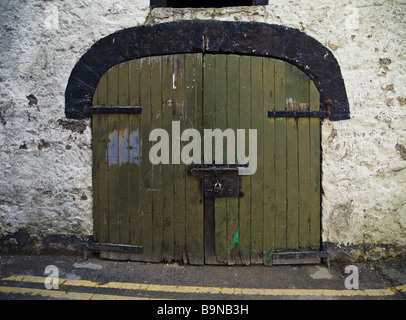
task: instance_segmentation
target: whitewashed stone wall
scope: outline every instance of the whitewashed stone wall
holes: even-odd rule
[[[340,64],[350,104],[352,120],[334,122],[324,121],[322,133],[323,163],[322,236],[324,242],[347,246],[360,245],[391,245],[402,249],[406,244],[406,0],[308,0],[270,1],[268,6],[213,9],[193,9],[149,8],[149,0],[124,1],[112,0],[1,0],[0,6],[0,238],[18,232],[23,232],[39,238],[55,234],[75,235],[81,237],[92,234],[91,133],[88,121],[66,120],[64,113],[64,94],[70,73],[78,60],[96,41],[118,30],[146,24],[195,19],[209,19],[265,22],[299,29],[316,39],[331,50]]]

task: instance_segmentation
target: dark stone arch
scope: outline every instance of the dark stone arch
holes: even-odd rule
[[[151,25],[147,25],[125,29],[112,34],[98,41],[83,55],[74,68],[69,79],[65,95],[65,112],[67,118],[76,119],[88,118],[85,108],[90,106],[96,88],[102,75],[115,65],[126,61],[144,57],[169,54],[196,53],[201,52],[260,56],[274,58],[286,61],[296,66],[308,75],[320,92],[321,107],[331,106],[329,120],[344,120],[350,118],[349,106],[344,83],[339,65],[330,50],[313,38],[298,30],[282,26],[262,23],[242,22],[233,22],[210,20],[193,20]]]

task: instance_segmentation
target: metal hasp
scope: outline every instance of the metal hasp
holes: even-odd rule
[[[142,112],[142,108],[140,107],[123,106],[117,107],[93,106],[95,107],[85,108],[85,112],[89,114],[141,114]]]
[[[205,196],[212,197],[220,198],[229,197],[238,197],[239,193],[239,169],[237,166],[223,165],[203,166],[201,165],[195,165],[192,170],[197,173],[201,176],[202,180],[202,185],[203,191]]]

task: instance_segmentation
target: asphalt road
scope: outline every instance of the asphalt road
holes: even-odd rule
[[[189,309],[180,309],[186,307],[191,300],[195,306],[189,310],[189,315],[215,312],[238,312],[243,314],[247,311],[241,301],[284,300],[406,300],[406,258],[395,258],[378,262],[348,263],[332,262],[329,269],[325,264],[315,265],[281,266],[180,266],[176,263],[168,264],[158,264],[131,262],[122,262],[102,260],[95,256],[85,259],[79,256],[4,256],[0,257],[0,300],[9,300],[159,300],[150,306],[155,314],[179,312],[184,317]],[[208,306],[206,310],[202,310],[202,305]],[[179,309],[169,309],[176,305]],[[142,305],[148,308],[149,303]]]

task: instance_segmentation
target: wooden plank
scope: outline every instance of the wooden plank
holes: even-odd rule
[[[287,191],[286,189],[287,203],[286,219],[287,249],[298,249],[298,219],[299,215],[298,208],[298,177],[299,173],[298,168],[298,157],[297,153],[298,143],[298,135],[297,120],[293,118],[286,119],[287,159]],[[291,111],[298,111],[299,87],[301,84],[293,65],[286,64],[286,97],[287,109]]]
[[[251,264],[263,264],[263,257],[262,253],[263,249],[263,204],[264,200],[263,189],[263,177],[264,173],[263,168],[263,151],[264,137],[263,128],[264,124],[263,119],[263,104],[262,100],[263,96],[262,77],[262,62],[263,58],[253,57],[251,59],[251,112],[252,116],[251,121],[251,129],[257,129],[257,170],[255,174],[251,176],[251,251]]]
[[[140,125],[141,115],[130,116],[129,125],[129,129],[130,133],[129,144],[130,151],[129,152],[130,161],[129,174],[129,185],[130,193],[129,197],[130,215],[130,241],[132,245],[140,245],[142,242],[141,231],[141,217],[139,209],[140,209],[140,167],[141,146],[140,139]],[[134,60],[130,62],[129,69],[129,81],[130,101],[130,105],[135,106],[133,105],[140,106],[140,60]]]
[[[321,212],[320,203],[321,175],[321,152],[320,148],[321,144],[320,139],[320,123],[319,119],[310,119],[310,176],[310,226],[311,234],[310,245],[312,249],[319,249],[321,240],[320,237],[321,228],[320,224],[321,222],[320,216]],[[310,82],[310,110],[315,111],[319,110],[319,93],[313,82]]]
[[[227,128],[231,128],[236,133],[239,128],[240,117],[239,94],[239,57],[235,55],[230,55],[227,59]],[[227,229],[226,240],[227,262],[229,265],[242,264],[239,253],[239,220],[238,201],[238,197],[232,197],[230,198],[226,198],[227,204]]]
[[[172,261],[174,258],[175,226],[174,213],[175,209],[174,204],[173,169],[174,165],[167,165],[162,167],[163,199],[163,212],[164,216],[163,227],[163,234],[164,240],[162,256],[165,261]],[[173,56],[164,56],[162,62],[162,128],[168,131],[170,137],[172,136],[173,92]]]
[[[141,115],[141,153],[140,176],[140,214],[142,218],[142,242],[141,244],[144,249],[142,257],[143,261],[152,261],[152,212],[152,194],[147,190],[152,188],[152,165],[149,159],[149,151],[151,147],[151,143],[149,140],[149,135],[151,131],[151,124],[152,112],[150,104],[151,91],[150,78],[151,71],[149,62],[150,58],[145,58],[140,60],[140,65],[141,69],[140,76],[140,101],[145,111]]]
[[[274,119],[270,119],[265,115],[270,106],[274,107],[275,103],[275,79],[274,81],[275,66],[274,59],[263,59],[263,104],[264,136],[263,166],[264,170],[264,209],[263,242],[263,257],[265,265],[272,265],[272,256],[275,246],[274,233],[275,193],[276,188],[275,183],[275,160]]]
[[[110,115],[108,118],[108,122],[107,126],[108,130],[108,156],[109,178],[108,182],[109,186],[109,231],[109,243],[116,244],[120,244],[120,218],[118,205],[120,185],[118,176],[119,172],[118,163],[119,146],[118,141],[118,115]],[[118,80],[119,74],[119,66],[114,66],[108,73],[108,88],[107,92],[108,96],[108,106],[119,105],[119,84]]]
[[[310,164],[310,123],[311,119],[299,118],[298,120],[298,140],[299,148],[298,146],[299,162],[299,188],[298,192],[299,196],[299,247],[304,248],[309,248],[310,244],[310,214],[311,210],[310,203],[310,173],[311,169]],[[297,73],[298,89],[298,104],[303,110],[303,104],[305,109],[309,109],[308,105],[310,104],[310,80],[301,72],[295,68]]]
[[[298,140],[299,148],[298,146],[299,160],[299,248],[308,248],[310,244],[310,189],[310,136],[309,119],[302,119],[298,119]]]
[[[152,256],[152,261],[158,262],[162,260],[163,232],[163,223],[164,219],[163,212],[163,200],[162,177],[162,164],[151,165],[152,166],[151,175],[151,187],[148,191],[151,193],[152,199]],[[151,78],[151,102],[150,106],[151,110],[151,130],[162,128],[162,110],[161,87],[161,67],[162,57],[160,56],[150,58]]]
[[[275,183],[277,187],[275,193],[275,251],[286,250],[286,188],[287,184],[286,177],[286,150],[287,146],[286,135],[286,119],[277,118],[275,121]],[[286,78],[285,63],[276,59],[275,64],[275,110],[284,110],[286,106]]]
[[[216,63],[215,78],[215,86],[216,119],[216,128],[223,130],[227,129],[227,72],[227,55],[216,55],[215,58]],[[227,259],[227,248],[226,244],[227,240],[227,198],[215,198],[215,251],[218,263],[226,263]],[[222,163],[217,162],[218,150],[215,150],[215,158],[216,164],[226,163],[227,145],[227,139],[223,139],[223,156]],[[213,141],[213,148],[217,149],[215,145]]]
[[[108,214],[108,208],[104,208],[104,212],[102,209],[102,199],[106,198],[102,197],[103,189],[98,186],[106,183],[105,180],[108,179],[107,175],[105,158],[106,138],[105,128],[102,127],[103,124],[99,116],[96,115],[92,117],[92,138],[93,160],[92,176],[93,192],[93,229],[95,241],[99,241],[102,236],[101,231],[103,228],[108,230],[107,218]],[[102,101],[107,102],[107,75],[104,75],[100,80],[93,99],[93,105],[101,103]],[[102,175],[104,171],[105,176]]]
[[[129,187],[129,121],[130,115],[120,114],[116,115],[118,122],[118,146],[119,150],[118,155],[118,176],[119,184],[118,205],[118,209],[120,217],[120,223],[119,227],[120,237],[120,244],[130,244],[130,217],[129,196],[130,192]],[[119,84],[119,106],[129,105],[129,63],[124,63],[119,65],[119,76],[118,80]]]
[[[175,150],[172,142],[172,154],[174,194],[175,220],[175,234],[174,257],[175,261],[183,261],[185,249],[185,180],[186,168],[180,161],[180,150]],[[174,55],[174,62],[173,70],[174,74],[173,84],[174,92],[174,116],[173,120],[176,120],[180,121],[180,133],[182,133],[185,128],[185,120],[187,116],[186,112],[185,97],[185,74],[184,55]],[[174,163],[174,154],[177,158],[178,164]]]
[[[216,107],[215,94],[216,90],[215,81],[215,72],[216,68],[214,55],[204,55],[204,73],[203,80],[204,78],[203,91],[203,129],[214,129],[216,126]],[[204,203],[204,231],[205,235],[204,239],[205,247],[205,264],[216,264],[217,262],[215,256],[215,232],[214,201],[214,197],[204,197],[203,201]],[[209,159],[207,153],[204,157],[204,163],[212,163],[207,160]],[[212,152],[209,158],[214,159]]]
[[[191,264],[195,264],[199,265],[204,264],[204,236],[203,231],[204,227],[203,218],[203,202],[201,189],[199,187],[199,178],[192,175],[190,170],[187,170],[185,177],[186,188],[185,191],[186,237],[186,243],[188,262]],[[202,54],[185,55],[185,76],[187,118],[185,122],[185,127],[197,129],[202,134],[203,129],[202,106],[202,74],[203,58]],[[191,167],[187,165],[187,169]]]
[[[251,209],[250,207],[251,203],[251,176],[241,176],[241,182],[239,202],[239,246],[241,259],[243,264],[249,265],[251,261],[251,234],[250,225],[251,217],[250,219]],[[249,136],[247,133],[249,129],[252,129],[251,124],[251,74],[250,70],[251,68],[250,57],[246,56],[242,56],[240,59],[239,95],[240,107],[240,128],[245,130],[246,133],[245,138],[245,149],[248,150],[249,144]],[[249,153],[247,151],[244,156]]]

